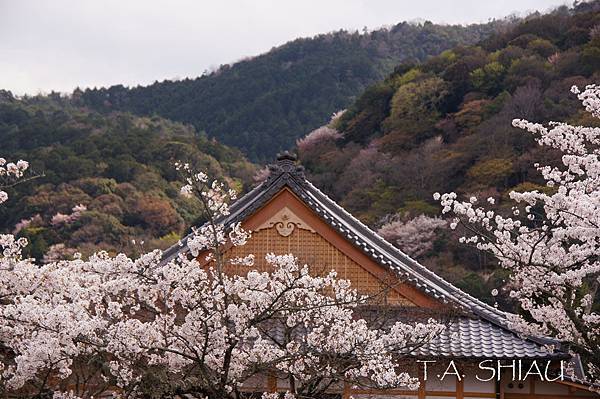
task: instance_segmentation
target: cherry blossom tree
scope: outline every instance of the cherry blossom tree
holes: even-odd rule
[[[515,119],[513,125],[535,135],[539,144],[560,150],[564,153],[561,167],[537,166],[548,186],[548,191],[511,192],[509,197],[516,202],[510,217],[503,216],[492,210],[477,206],[478,200],[473,197],[468,201],[458,201],[456,193],[435,194],[434,198],[441,201],[443,212],[455,214],[452,229],[462,222],[472,234],[460,240],[493,254],[510,273],[510,296],[519,302],[523,315],[511,317],[511,323],[526,334],[554,337],[569,344],[572,351],[580,356],[591,380],[600,381],[600,302],[599,298],[600,266],[600,127],[573,126],[565,123],[551,122],[548,126]],[[576,86],[571,89],[582,102],[585,109],[595,117],[600,119],[600,87],[589,84],[582,93]]]
[[[80,258],[37,265],[20,255],[27,241],[10,235],[0,235],[0,332],[1,388],[6,392],[20,396],[91,397],[110,392],[123,397],[159,397],[188,394],[213,398],[239,398],[245,389],[266,390],[268,377],[284,379],[288,384],[289,395],[315,397],[344,383],[383,388],[416,388],[419,382],[400,367],[404,357],[445,328],[433,319],[409,323],[395,322],[373,326],[360,313],[361,305],[368,304],[369,298],[359,295],[346,280],[338,279],[334,271],[315,277],[292,254],[266,255],[273,272],[259,272],[253,269],[253,255],[229,259],[226,249],[230,246],[243,246],[251,236],[238,224],[226,226],[221,222],[229,215],[229,202],[235,198],[235,192],[182,164],[176,167],[185,175],[186,182],[181,191],[184,196],[196,195],[203,206],[206,223],[195,229],[187,241],[191,256],[183,254],[167,261],[158,249],[133,260],[123,255],[112,257],[102,251],[85,260]],[[234,274],[232,266],[248,268],[248,273]]]
[[[341,133],[334,129],[326,125],[318,128],[310,132],[309,134],[302,138],[297,140],[296,144],[299,150],[303,152],[308,152],[313,148],[327,141],[334,142],[342,137]]]
[[[25,172],[29,166],[28,162],[21,160],[15,163],[13,162],[9,162],[4,158],[0,158],[0,204],[8,200],[8,195],[4,189],[12,186],[18,182],[20,178],[22,178]]]
[[[377,233],[387,240],[393,243],[404,252],[410,256],[416,258],[420,257],[433,249],[437,229],[446,227],[447,222],[439,217],[432,217],[425,215],[420,215],[408,220],[404,220],[396,214],[387,220],[378,230]]]
[[[54,215],[51,220],[51,225],[55,226],[63,224],[68,224],[72,223],[80,218],[83,212],[87,211],[87,207],[85,205],[79,204],[72,208],[72,212],[69,214],[63,214],[59,212]]]
[[[333,143],[342,138],[342,134],[335,129],[335,126],[346,110],[340,110],[333,113],[328,124],[319,127],[296,141],[296,145],[300,152],[309,152],[318,146],[327,143]]]

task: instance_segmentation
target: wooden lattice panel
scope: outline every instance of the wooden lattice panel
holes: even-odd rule
[[[385,300],[391,304],[411,305],[411,303],[389,284],[399,284],[397,277],[388,272],[382,271],[381,275],[377,276],[368,271],[318,234],[305,229],[296,228],[287,236],[283,236],[274,228],[267,228],[253,232],[252,237],[246,245],[229,249],[226,254],[228,258],[241,257],[251,253],[256,256],[254,269],[262,271],[271,271],[271,267],[265,260],[266,253],[283,254],[292,253],[299,259],[300,264],[308,264],[312,274],[316,275],[333,270],[337,271],[338,277],[350,280],[353,287],[363,294],[372,295],[385,292]],[[247,272],[247,268],[242,266],[229,266],[231,273],[242,274]]]

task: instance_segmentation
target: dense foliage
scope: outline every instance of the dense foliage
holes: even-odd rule
[[[297,143],[300,157],[314,183],[324,189],[353,214],[388,233],[390,220],[404,221],[394,226],[396,236],[406,235],[406,228],[421,230],[417,222],[405,223],[422,214],[433,216],[439,212],[432,198],[434,191],[456,192],[462,195],[492,196],[498,199],[496,207],[505,207],[508,192],[536,189],[547,191],[542,178],[533,165],[536,161],[551,165],[560,164],[560,153],[539,149],[532,138],[510,125],[513,118],[534,119],[538,121],[563,120],[573,124],[598,124],[579,108],[577,99],[568,93],[570,87],[600,81],[600,2],[581,4],[572,9],[561,8],[547,15],[533,16],[508,31],[496,34],[476,46],[458,46],[418,65],[402,64],[383,81],[368,88],[346,112],[330,124],[328,134],[311,135]],[[431,250],[418,256],[423,262],[476,295],[494,300],[488,293],[504,276],[485,255],[457,246],[452,232],[439,227]]]
[[[76,250],[88,255],[100,249],[136,253],[146,247],[163,248],[176,242],[186,227],[197,221],[199,203],[180,200],[174,181],[173,160],[182,158],[226,180],[241,192],[254,174],[254,166],[246,161],[239,152],[196,133],[193,128],[156,117],[143,118],[121,113],[105,115],[69,105],[69,101],[56,96],[16,99],[4,92],[0,104],[0,139],[3,151],[9,152],[17,159],[31,159],[31,176],[38,174],[43,176],[12,188],[16,191],[0,210],[0,230],[14,233],[28,238],[31,243],[25,253],[41,260],[44,254],[48,260],[72,255]]]
[[[342,31],[290,42],[265,54],[230,65],[224,65],[215,72],[193,79],[160,82],[146,87],[127,88],[121,85],[75,92],[74,97],[85,104],[104,111],[124,110],[143,115],[157,114],[173,120],[189,123],[225,144],[241,148],[250,159],[270,160],[277,152],[291,147],[296,139],[325,122],[332,113],[349,105],[353,98],[374,82],[383,78],[400,61],[421,61],[455,45],[475,43],[508,22],[499,22],[466,26],[442,26],[427,22],[423,24],[401,23],[391,28],[362,33]]]

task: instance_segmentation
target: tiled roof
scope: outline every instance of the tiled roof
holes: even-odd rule
[[[296,165],[294,157],[284,154],[275,165],[270,166],[271,173],[269,178],[237,201],[230,208],[231,214],[220,222],[228,224],[244,220],[255,212],[286,186],[318,215],[325,222],[379,264],[397,273],[402,280],[440,301],[460,310],[467,317],[459,317],[451,324],[449,329],[420,350],[418,355],[427,356],[446,356],[460,358],[547,358],[551,357],[564,358],[570,356],[560,346],[559,342],[551,339],[528,337],[522,337],[510,329],[506,318],[507,314],[469,295],[418,263],[392,245],[350,214],[313,185],[305,178],[302,167]],[[180,253],[187,251],[187,237],[182,240],[182,245],[177,245],[165,251],[163,262],[169,262]],[[550,344],[557,349],[551,353],[545,348]]]
[[[544,347],[535,342],[520,337],[508,330],[480,318],[470,318],[460,317],[455,320],[439,335],[418,350],[416,356],[425,357],[472,358],[499,359],[512,359],[523,358],[532,359],[537,358],[560,357],[569,358],[567,354],[556,353],[552,354]]]

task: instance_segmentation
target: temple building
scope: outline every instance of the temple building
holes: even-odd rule
[[[246,246],[230,248],[230,256],[256,254],[256,269],[268,270],[264,257],[267,253],[283,254],[292,253],[303,263],[328,270],[335,269],[340,278],[348,279],[359,292],[369,294],[387,288],[386,301],[390,306],[436,311],[440,314],[455,314],[446,331],[413,354],[421,382],[419,390],[376,391],[359,389],[347,386],[334,393],[343,398],[452,398],[547,399],[600,397],[591,391],[584,381],[581,363],[555,340],[521,336],[509,327],[507,314],[465,293],[409,257],[355,218],[308,181],[293,155],[285,153],[272,165],[268,179],[231,205],[231,213],[224,223],[242,222],[242,227],[253,232]],[[553,372],[543,377],[527,373],[535,362],[543,375],[549,363]],[[168,260],[187,250],[184,239],[182,246],[175,247],[165,253]],[[286,391],[284,381],[269,381],[264,389]],[[556,373],[562,362],[564,366],[564,379]],[[461,379],[452,373],[456,368]],[[417,359],[428,361],[416,363]]]

